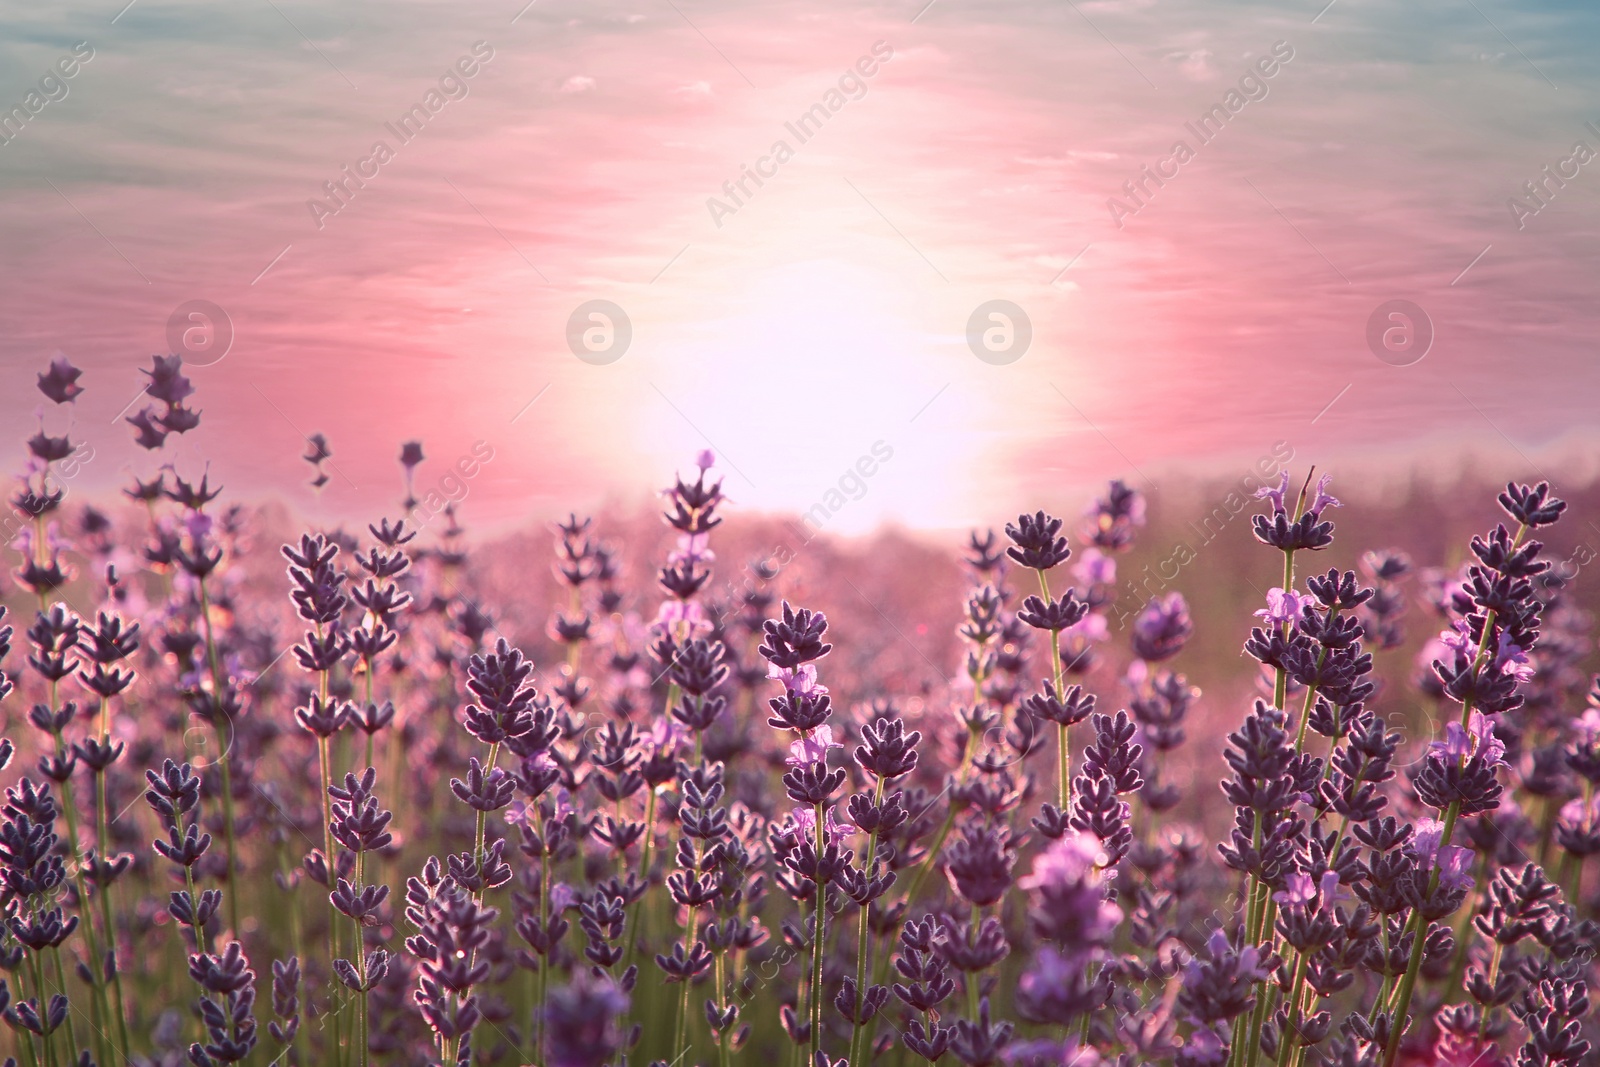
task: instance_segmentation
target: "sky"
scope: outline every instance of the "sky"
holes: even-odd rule
[[[99,493],[168,462],[190,477],[206,468],[235,494],[365,519],[395,508],[400,442],[423,441],[422,491],[475,450],[492,454],[458,490],[477,523],[512,524],[640,495],[711,447],[739,506],[802,512],[831,499],[831,528],[952,527],[1045,504],[1113,476],[1146,486],[1241,472],[1285,441],[1300,461],[1366,478],[1482,454],[1529,476],[1584,466],[1594,447],[1600,274],[1600,9],[1584,3],[1121,0],[911,0],[907,3],[527,0],[336,5],[280,0],[202,3],[114,0],[7,8],[0,24],[0,265],[0,413],[15,466],[40,415],[32,376],[60,354],[86,370],[73,412],[44,411],[45,427],[93,448],[80,485]],[[184,353],[203,424],[155,455],[134,448],[130,426],[151,353]],[[331,483],[313,497],[301,454],[315,431],[332,445]]]

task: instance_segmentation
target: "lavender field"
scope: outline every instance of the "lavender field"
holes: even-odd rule
[[[1337,479],[1296,463],[1260,470],[1192,516],[1164,512],[1124,480],[1063,513],[1001,514],[962,545],[892,534],[851,542],[738,508],[715,453],[689,456],[649,514],[573,515],[549,531],[478,540],[460,510],[418,487],[424,443],[398,441],[393,510],[334,527],[242,503],[174,448],[201,420],[192,382],[177,356],[155,358],[128,423],[143,451],[119,500],[67,490],[80,450],[71,433],[77,395],[102,385],[61,359],[36,374],[43,409],[7,512],[13,554],[4,598],[0,988],[7,1064],[45,1065],[690,1064],[1267,1067],[1593,1063],[1600,713],[1585,528],[1594,490],[1517,482],[1422,498],[1368,517],[1336,500]],[[330,440],[313,434],[305,454],[308,495],[329,480]]]

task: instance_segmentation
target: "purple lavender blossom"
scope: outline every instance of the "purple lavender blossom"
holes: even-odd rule
[[[624,1044],[619,1019],[628,1009],[631,999],[607,977],[594,977],[580,971],[570,984],[552,991],[544,1007],[543,1018],[548,1049],[547,1067],[599,1067],[613,1060]]]
[[[789,755],[784,759],[788,766],[797,767],[826,761],[828,750],[845,747],[842,743],[834,741],[832,728],[825,724],[813,729],[808,736],[803,736],[792,742],[789,747]]]
[[[1272,587],[1267,594],[1267,608],[1255,611],[1254,615],[1272,625],[1279,625],[1292,622],[1299,618],[1302,608],[1312,602],[1312,598],[1292,589],[1286,590],[1280,587]]]
[[[1276,487],[1266,486],[1257,489],[1254,493],[1254,499],[1264,499],[1270,501],[1273,511],[1279,513],[1287,512],[1288,506],[1286,501],[1290,480],[1289,472],[1285,470],[1280,472],[1280,482]]]
[[[38,389],[49,399],[57,404],[70,403],[85,391],[77,382],[83,372],[76,368],[63,356],[58,356],[52,362],[47,372],[38,374]]]
[[[825,810],[823,833],[825,845],[837,845],[845,838],[858,832],[856,826],[839,820],[832,807]],[[816,836],[816,815],[811,807],[800,806],[790,810],[796,832],[802,841],[813,841]]]
[[[1469,713],[1468,723],[1464,728],[1460,722],[1452,721],[1446,724],[1445,739],[1429,742],[1429,751],[1439,757],[1461,763],[1478,758],[1489,768],[1504,766],[1505,744],[1496,736],[1494,720],[1475,710]]]
[[[1075,953],[1106,944],[1122,918],[1122,910],[1107,896],[1102,864],[1108,858],[1100,842],[1090,834],[1069,831],[1035,857],[1030,873],[1017,881],[1018,887],[1034,894],[1035,905],[1031,913],[1033,923],[1040,936],[1061,946],[1064,951]]]
[[[1111,586],[1116,584],[1116,559],[1097,548],[1091,547],[1085,549],[1080,553],[1078,561],[1072,565],[1071,570],[1074,579],[1086,586],[1102,585]]]
[[[260,600],[267,562],[251,539],[276,523],[217,505],[218,489],[185,452],[125,492],[134,509],[84,507],[65,493],[75,443],[52,421],[27,428],[10,545],[21,554],[13,590],[41,601],[27,619],[27,668],[0,674],[6,718],[33,736],[0,742],[0,768],[20,751],[29,767],[0,803],[0,1017],[27,1063],[378,1063],[733,1064],[795,1044],[803,1067],[867,1067],[910,1056],[968,1067],[1208,1067],[1582,1064],[1592,1059],[1596,863],[1600,850],[1600,703],[1582,550],[1558,567],[1538,539],[1566,510],[1545,485],[1505,487],[1501,520],[1470,541],[1466,565],[1405,587],[1415,565],[1398,551],[1362,554],[1359,569],[1305,566],[1332,538],[1330,478],[1275,475],[1250,523],[1280,584],[1236,619],[1261,694],[1220,730],[1198,717],[1198,690],[1164,665],[1195,628],[1183,598],[1215,593],[1223,577],[1192,575],[1137,613],[1130,651],[1105,644],[1119,561],[1146,520],[1143,496],[1118,481],[1089,507],[1074,560],[1061,521],[1040,510],[970,542],[953,628],[909,617],[943,572],[881,553],[882,611],[863,609],[849,553],[802,557],[728,511],[715,456],[702,452],[666,492],[660,569],[638,566],[575,513],[556,523],[554,571],[469,550],[453,504],[432,533],[385,521],[354,536],[330,524],[284,548],[290,606]],[[129,420],[146,447],[163,448],[199,420],[182,360],[161,356],[147,372],[149,403]],[[1409,740],[1393,723],[1415,710],[1392,656],[1406,609],[1426,614],[1423,693],[1437,702],[1438,739]],[[1216,824],[1205,751],[1184,749],[1225,732],[1218,847],[1193,827]],[[257,980],[249,960],[271,959],[269,1050],[255,1050]],[[80,372],[58,359],[37,382],[52,405],[81,395]],[[395,862],[438,852],[395,900]],[[764,551],[749,568],[713,575],[719,554]],[[312,435],[304,455],[326,485],[327,438]],[[411,441],[400,452],[408,496],[424,452]],[[835,621],[782,596],[839,606]],[[273,668],[286,643],[304,674]],[[185,965],[205,999],[187,1009]]]
[[[1013,1067],[1101,1067],[1103,1061],[1098,1052],[1091,1046],[1081,1044],[1074,1038],[1059,1040],[1037,1038],[1024,1041],[1014,1041],[1001,1051],[1002,1060]]]
[[[1132,644],[1135,654],[1147,662],[1159,662],[1179,653],[1193,632],[1186,601],[1180,593],[1175,591],[1152,599],[1133,622]]]

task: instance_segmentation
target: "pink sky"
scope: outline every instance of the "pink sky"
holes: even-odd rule
[[[369,518],[395,501],[399,442],[424,440],[423,486],[481,439],[495,454],[470,486],[469,517],[498,524],[650,489],[708,444],[724,457],[733,497],[750,508],[806,510],[879,441],[891,451],[837,527],[962,525],[1113,476],[1155,480],[1246,465],[1281,439],[1324,466],[1427,463],[1463,445],[1552,474],[1592,442],[1600,375],[1595,355],[1600,162],[1584,165],[1519,220],[1506,203],[1585,143],[1600,152],[1594,10],[1574,4],[1207,3],[723,3],[408,4],[349,10],[305,3],[218,6],[142,0],[5,15],[0,108],[22,106],[80,40],[94,52],[0,151],[0,368],[14,464],[34,426],[33,374],[59,352],[87,370],[72,433],[97,449],[83,484],[106,488],[155,467],[119,420],[179,304],[201,298],[225,309],[236,337],[225,359],[191,369],[205,421],[171,456],[249,496],[280,493],[309,506],[303,434],[328,435],[335,476],[316,508]],[[1368,315],[1396,297],[1424,307],[1437,336],[1420,363],[1390,367],[1367,350]],[[964,336],[973,309],[998,298],[1025,309],[1034,337],[1024,357],[1001,367],[978,360]],[[624,308],[634,336],[621,359],[598,367],[573,356],[565,335],[574,308],[597,298]],[[1183,139],[1194,155],[1119,227],[1107,203]],[[1280,43],[1277,64],[1208,144],[1189,130]],[[307,206],[382,141],[392,154],[335,215]],[[389,128],[472,52],[419,134],[404,144]],[[791,155],[734,210],[722,190],[783,140]],[[803,143],[785,124],[832,102],[826,123]],[[870,77],[839,79],[878,50]]]

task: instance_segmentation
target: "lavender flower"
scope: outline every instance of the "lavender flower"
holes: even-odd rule
[[[1006,831],[969,823],[963,828],[961,837],[947,847],[945,855],[945,872],[952,888],[961,898],[980,908],[986,907],[1001,899],[1012,883],[1011,869],[1015,856]]]
[[[1505,487],[1501,521],[1471,540],[1465,564],[1446,573],[1393,549],[1361,554],[1359,567],[1306,569],[1304,553],[1332,545],[1331,480],[1273,473],[1251,527],[1278,560],[1237,621],[1258,695],[1219,731],[1172,660],[1195,630],[1187,605],[1240,603],[1222,571],[1144,572],[1142,593],[1120,564],[1146,522],[1144,497],[1115,481],[1072,527],[1039,510],[964,545],[967,587],[946,625],[911,613],[940,583],[937,562],[902,544],[865,556],[814,544],[798,557],[783,528],[733,515],[713,455],[702,454],[666,489],[658,566],[638,567],[576,512],[554,524],[552,571],[509,551],[468,554],[462,504],[431,493],[428,543],[405,521],[297,534],[282,552],[295,629],[261,595],[271,514],[218,506],[220,487],[169,463],[124,491],[144,520],[66,499],[72,465],[86,455],[57,407],[81,396],[82,375],[63,358],[38,375],[43,417],[22,432],[26,465],[13,495],[16,591],[42,601],[25,621],[27,665],[0,678],[30,736],[0,743],[0,767],[20,750],[29,765],[0,810],[0,1017],[27,1063],[249,1063],[257,1038],[251,958],[272,960],[269,1056],[282,1063],[704,1063],[767,1054],[786,1037],[806,1067],[887,1064],[898,1056],[968,1064],[1199,1067],[1583,1064],[1593,1058],[1594,857],[1600,854],[1600,681],[1587,673],[1593,638],[1581,543],[1558,568],[1541,541],[1566,508],[1544,485]],[[182,360],[162,356],[144,375],[150,395],[129,420],[142,444],[159,450],[198,421]],[[1416,573],[1424,619],[1420,710],[1396,661]],[[203,1000],[191,1013],[159,937],[175,926]],[[1195,828],[1217,824],[1202,751],[1224,734],[1220,842]],[[331,448],[319,433],[301,448],[315,488],[327,486]],[[394,902],[393,861],[436,853]],[[865,564],[882,595],[870,612],[844,579]],[[414,440],[400,448],[409,508],[424,450]],[[1133,625],[1129,645],[1108,642],[1110,604]],[[1196,664],[1187,673],[1226,681],[1226,664]],[[176,737],[194,748],[188,764],[164,756]],[[757,556],[749,567],[720,572],[732,550]],[[288,644],[303,676],[272,666]],[[121,774],[126,760],[152,769],[139,784]]]
[[[1035,515],[1020,515],[1015,523],[1006,525],[1005,532],[1013,543],[1007,550],[1007,555],[1022,566],[1032,570],[1043,571],[1052,569],[1068,559],[1071,553],[1065,538],[1058,535],[1063,522],[1039,510]]]
[[[1135,620],[1131,639],[1135,655],[1148,662],[1158,662],[1179,653],[1193,632],[1193,625],[1189,617],[1187,604],[1180,593],[1172,592],[1151,600]]]
[[[553,991],[545,1005],[543,1015],[550,1067],[599,1067],[613,1060],[624,1044],[617,1019],[629,1008],[629,997],[606,978],[592,978],[580,973],[570,984]]]
[[[482,906],[451,877],[445,874],[437,860],[430,858],[421,875],[407,880],[406,915],[419,931],[406,939],[406,949],[417,959],[418,985],[414,999],[424,1021],[432,1033],[443,1062],[450,1064],[466,1062],[462,1054],[471,1047],[471,1034],[483,1017],[479,997],[474,989],[489,976],[489,964],[476,956],[489,943],[489,929],[498,915],[497,909]]]
[[[194,392],[192,384],[181,372],[182,359],[179,355],[159,356],[152,357],[152,368],[141,372],[149,378],[143,393],[163,405],[164,410],[158,413],[155,407],[147,404],[135,415],[123,420],[134,426],[139,432],[136,442],[143,448],[152,450],[162,447],[167,436],[173,433],[183,434],[198,426],[200,413],[184,406],[183,401]]]
[[[39,390],[49,399],[58,405],[72,402],[84,392],[84,388],[76,383],[83,373],[76,368],[63,356],[58,356],[51,363],[48,371],[37,376]]]
[[[199,953],[189,958],[189,974],[205,992],[200,1013],[205,1025],[206,1042],[190,1044],[189,1058],[194,1067],[211,1067],[215,1064],[237,1063],[246,1059],[256,1044],[256,1024],[253,1016],[255,975],[239,943],[234,941],[220,954]]]
[[[1324,549],[1331,543],[1333,523],[1322,520],[1322,513],[1327,507],[1340,506],[1339,501],[1325,491],[1331,476],[1325,474],[1319,481],[1315,494],[1303,511],[1298,510],[1305,503],[1305,490],[1302,489],[1299,503],[1288,500],[1289,474],[1283,470],[1278,487],[1264,487],[1256,491],[1255,498],[1269,500],[1272,512],[1270,516],[1255,516],[1251,523],[1257,540],[1286,552]]]

